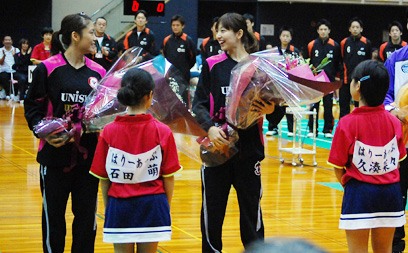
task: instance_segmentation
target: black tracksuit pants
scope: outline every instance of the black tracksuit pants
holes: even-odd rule
[[[202,200],[201,221],[202,243],[202,252],[222,252],[222,227],[225,215],[225,212],[231,187],[232,184],[237,192],[240,214],[240,225],[241,237],[244,247],[257,240],[263,240],[264,236],[264,229],[260,204],[262,194],[262,190],[260,174],[260,162],[240,159],[238,154],[222,165],[214,167],[208,167],[202,166],[201,172],[202,182]]]
[[[12,95],[17,95],[19,90],[22,95],[21,94],[21,99],[25,98],[24,97],[27,84],[27,77],[19,72],[15,72],[14,74],[13,72],[13,79],[18,82],[16,83],[18,84],[13,84],[14,88],[14,94]],[[11,95],[10,85],[11,75],[10,73],[5,72],[1,72],[0,75],[0,87],[1,87],[6,91],[6,95]]]
[[[331,133],[333,129],[334,125],[334,121],[332,109],[333,107],[333,93],[331,93],[323,97],[324,115],[324,124],[323,133]],[[310,110],[313,111],[315,108],[317,113],[315,120],[316,122],[316,129],[318,129],[318,123],[319,113],[320,101],[312,105]],[[313,132],[313,115],[310,115],[309,118],[308,124],[309,132]]]
[[[343,83],[339,90],[339,98],[340,114],[340,118],[349,114],[350,112],[350,104],[352,97],[351,98],[350,87],[350,83],[345,84]],[[358,107],[358,102],[354,101],[355,108],[356,107]]]
[[[288,131],[291,132],[293,132],[293,114],[287,114],[286,113],[286,107],[288,106],[275,106],[275,109],[273,113],[269,114],[266,115],[266,119],[268,120],[268,130],[271,131],[275,129],[278,129],[278,126],[283,117],[286,114]]]
[[[40,180],[43,199],[42,226],[43,236],[43,250],[47,253],[60,253],[64,252],[65,243],[66,227],[65,215],[67,202],[71,192],[72,207],[72,211],[74,215],[74,220],[72,226],[73,240],[71,252],[76,253],[93,253],[96,233],[96,219],[97,195],[99,180],[90,174],[88,167],[80,166],[76,166],[69,172],[64,172],[63,168],[49,167],[42,165],[40,167]]]
[[[407,203],[408,177],[408,158],[405,158],[400,164],[399,170],[400,174],[400,183],[401,191],[403,199],[404,211]],[[397,227],[394,234],[393,245],[393,252],[397,252],[402,251],[405,249],[405,240],[404,242],[405,235],[404,226],[400,227]]]

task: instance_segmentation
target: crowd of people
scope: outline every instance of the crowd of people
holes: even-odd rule
[[[348,22],[350,35],[339,43],[330,38],[331,24],[326,18],[321,20],[316,24],[317,38],[305,46],[306,50],[301,51],[291,43],[294,33],[293,28],[285,26],[280,28],[278,33],[280,44],[275,45],[283,55],[294,57],[310,58],[310,63],[316,68],[326,56],[331,61],[324,69],[331,81],[342,80],[344,85],[335,94],[340,106],[340,118],[350,113],[350,102],[357,106],[356,102],[351,100],[351,96],[349,90],[351,74],[357,64],[368,59],[374,59],[384,62],[393,52],[408,44],[401,39],[403,29],[400,22],[394,21],[389,24],[389,41],[385,42],[377,47],[372,47],[370,40],[363,36],[363,21],[358,18],[354,18]],[[162,53],[182,74],[185,80],[190,83],[190,70],[196,63],[196,55],[201,58],[197,63],[199,64],[209,57],[222,53],[221,47],[216,37],[216,25],[218,17],[213,18],[211,30],[213,36],[203,39],[198,51],[193,41],[183,30],[185,26],[185,19],[180,15],[175,15],[171,20],[172,34],[166,37],[162,43],[157,45],[153,31],[146,27],[148,20],[148,15],[143,9],[136,13],[134,20],[136,27],[125,35],[118,43],[109,35],[105,33],[108,21],[103,17],[97,18],[94,23],[96,38],[92,53],[85,55],[108,70],[122,52],[134,46],[142,47],[143,51],[139,61],[147,61]],[[16,49],[10,36],[4,36],[3,41],[4,48],[0,48],[0,99],[9,99],[23,102],[28,86],[28,65],[38,65],[42,61],[50,57],[51,39],[53,32],[51,28],[45,27],[41,33],[43,41],[32,50],[28,39],[21,39]],[[287,114],[285,106],[278,106],[272,115],[267,115],[268,127],[267,136],[278,135],[278,125],[286,114],[288,128],[288,137],[293,136],[293,114]],[[332,138],[335,125],[332,109],[333,105],[333,93],[327,95],[322,99],[324,108],[324,120],[323,135],[327,138]],[[259,45],[258,50],[272,49],[272,45],[266,41],[264,37],[254,30],[254,16],[248,13],[243,15],[249,31],[257,38]],[[318,135],[318,116],[314,124],[311,116],[308,124],[309,132],[308,137],[313,137],[313,127],[317,128],[315,134]],[[316,109],[319,116],[320,101],[318,103],[311,105],[311,110]]]
[[[93,252],[96,232],[95,219],[98,185],[100,179],[106,211],[104,241],[114,243],[115,252],[149,252],[156,252],[158,241],[169,240],[171,232],[170,207],[174,184],[173,174],[181,169],[173,137],[169,128],[145,113],[152,101],[154,83],[147,71],[135,70],[127,73],[123,78],[118,95],[119,102],[128,107],[127,116],[119,117],[106,127],[99,137],[96,133],[83,133],[79,145],[86,148],[85,154],[72,140],[66,140],[56,135],[41,140],[37,160],[40,164],[41,186],[43,197],[43,252],[63,252],[65,244],[65,210],[69,194],[71,194],[74,215],[72,252]],[[401,172],[408,164],[402,161],[406,156],[400,122],[406,117],[393,104],[397,91],[406,81],[395,67],[395,62],[408,61],[406,43],[401,38],[403,28],[399,22],[393,21],[389,27],[390,40],[382,45],[374,61],[371,41],[362,36],[363,22],[356,17],[349,21],[350,36],[338,43],[330,38],[331,23],[323,18],[316,26],[317,38],[307,45],[307,51],[302,53],[292,44],[293,30],[289,27],[279,28],[280,43],[277,47],[282,55],[310,58],[310,63],[316,67],[327,57],[330,62],[324,69],[330,81],[342,80],[343,84],[339,91],[340,115],[341,120],[333,140],[329,161],[334,166],[339,181],[346,186],[340,228],[345,229],[350,249],[363,249],[367,247],[368,235],[371,229],[374,249],[389,252],[394,242],[393,252],[401,251],[405,220],[403,201],[407,192],[407,172]],[[88,95],[93,88],[89,85],[92,78],[101,79],[122,52],[134,46],[143,48],[139,62],[150,60],[160,54],[171,62],[181,73],[186,82],[191,82],[190,70],[196,63],[197,50],[194,41],[183,31],[186,20],[178,14],[171,19],[172,34],[166,37],[158,50],[153,32],[147,27],[148,15],[141,9],[135,16],[136,27],[117,42],[106,33],[107,20],[101,16],[94,21],[84,14],[67,15],[61,22],[61,29],[55,32],[49,28],[44,28],[41,34],[43,42],[31,49],[28,40],[22,39],[16,49],[10,36],[5,36],[0,51],[0,97],[17,101],[24,100],[25,116],[31,131],[45,117],[62,117],[77,101],[64,100],[64,94]],[[201,225],[203,252],[222,252],[222,227],[231,186],[237,191],[240,214],[241,239],[246,249],[252,242],[264,239],[264,227],[260,203],[262,195],[261,176],[261,162],[265,157],[260,124],[239,131],[238,153],[224,164],[215,167],[201,166],[202,196]],[[198,121],[215,147],[221,150],[229,141],[219,126],[226,123],[225,119],[215,119],[214,115],[225,108],[226,89],[229,85],[231,70],[251,53],[271,47],[261,35],[254,30],[254,17],[248,14],[227,13],[214,19],[211,28],[212,36],[204,39],[200,47],[202,62],[201,72],[191,107]],[[269,122],[268,136],[277,134],[277,127],[285,113],[286,108],[267,101],[255,101],[252,113],[265,115]],[[333,138],[334,119],[332,111],[333,93],[323,97],[324,115],[324,137]],[[32,82],[28,85],[28,67],[31,63],[37,65]],[[368,156],[368,149],[384,155],[381,161]],[[287,113],[289,136],[293,135],[293,117]],[[308,136],[313,138],[313,128],[319,124],[310,119]],[[374,197],[380,193],[387,202],[377,203]],[[131,172],[136,166],[144,172],[134,177]],[[350,113],[351,101],[361,108]],[[361,197],[362,192],[369,194],[372,198]],[[310,106],[319,110],[320,104],[316,103]],[[124,164],[135,160],[137,165]],[[377,167],[368,167],[376,161]],[[404,47],[405,51],[392,52]],[[380,61],[386,61],[386,69]],[[399,228],[394,236],[395,226]],[[140,141],[129,142],[132,138]]]

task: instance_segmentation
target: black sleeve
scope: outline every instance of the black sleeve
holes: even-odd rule
[[[14,62],[15,62],[12,67],[13,70],[18,70],[21,64],[20,58],[17,53],[16,55],[15,53],[14,58]]]
[[[372,56],[372,46],[371,41],[367,39],[367,49],[366,53],[367,51],[367,55],[366,59],[368,60],[371,60]]]
[[[201,44],[200,47],[200,52],[202,60],[203,63],[207,58],[207,54],[204,47],[203,48],[203,44]]]
[[[123,43],[124,42],[124,38],[126,37],[124,37],[118,41],[117,44],[117,48],[118,52],[124,52],[126,50]]]
[[[118,53],[118,46],[114,39],[110,39],[109,52],[109,53],[107,57],[108,59],[112,61],[113,60],[117,57]]]
[[[153,33],[151,32],[150,31],[149,38],[149,42],[148,46],[146,50],[147,51],[143,56],[143,61],[151,60],[152,59],[160,53],[156,50],[155,41],[155,37]]]
[[[199,80],[193,101],[193,105],[192,109],[195,115],[195,117],[200,124],[203,129],[208,132],[209,128],[215,125],[211,118],[210,113],[210,108],[211,104],[210,97],[210,86],[211,88],[210,80],[210,76],[209,67],[207,61],[203,61],[203,65]]]
[[[168,43],[164,44],[164,40],[162,44],[161,43],[161,48],[163,56],[166,58],[167,58],[167,51],[166,44]]]
[[[189,42],[191,53],[189,65],[190,69],[191,68],[195,65],[196,61],[197,49],[195,44],[192,40],[192,39],[187,40],[189,41]]]
[[[266,49],[266,39],[262,36],[260,36],[259,47],[259,51],[267,50]]]
[[[335,46],[333,58],[333,65],[335,69],[337,75],[341,70],[341,64],[342,66],[341,57],[341,49],[339,44],[337,43],[335,43]]]
[[[303,54],[303,58],[306,59],[310,58],[310,62],[312,62],[311,55],[309,55],[309,44],[307,44],[305,48],[307,50],[304,50]]]
[[[34,126],[38,124],[46,115],[47,111],[47,103],[48,99],[47,94],[47,70],[44,64],[40,63],[36,68],[33,73],[33,79],[24,102],[25,117],[29,126],[30,130],[33,130]]]

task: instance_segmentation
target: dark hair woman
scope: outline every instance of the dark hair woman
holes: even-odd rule
[[[65,140],[57,135],[53,135],[41,140],[37,160],[40,164],[40,179],[43,201],[42,227],[43,231],[43,252],[64,252],[66,230],[65,217],[66,203],[71,192],[72,210],[75,217],[72,225],[73,235],[72,252],[94,252],[94,244],[96,232],[95,216],[97,200],[98,180],[89,173],[97,142],[97,133],[83,133],[80,138],[80,146],[87,150],[87,155],[80,151],[72,140]],[[26,119],[31,130],[45,117],[53,117],[60,118],[77,103],[81,107],[92,90],[91,86],[96,79],[101,79],[106,73],[104,68],[83,55],[90,53],[95,40],[94,27],[89,17],[83,14],[73,14],[65,17],[61,23],[61,29],[53,34],[52,43],[52,52],[53,56],[39,64],[33,73],[33,80],[24,103]]]
[[[255,240],[264,240],[264,230],[260,205],[262,191],[260,173],[260,162],[264,157],[264,151],[259,124],[263,124],[261,119],[256,125],[245,130],[238,130],[239,140],[237,144],[239,152],[224,164],[214,167],[202,166],[202,199],[203,199],[201,216],[202,248],[203,252],[222,252],[221,230],[231,185],[236,189],[240,208],[240,216],[241,238],[245,247]],[[203,63],[202,71],[193,103],[193,110],[199,123],[208,132],[208,136],[215,148],[222,150],[229,142],[225,134],[216,124],[225,124],[225,119],[214,123],[210,110],[212,104],[214,114],[219,112],[225,105],[226,90],[229,86],[231,71],[237,63],[247,58],[249,54],[257,50],[257,41],[253,34],[248,32],[246,22],[241,15],[234,13],[226,13],[217,21],[217,38],[224,53],[206,59]],[[259,108],[258,112],[263,114],[272,113],[274,109],[274,104],[260,101],[256,103]]]

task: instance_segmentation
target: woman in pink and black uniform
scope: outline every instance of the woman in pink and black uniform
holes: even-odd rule
[[[43,203],[42,225],[43,229],[43,252],[64,252],[66,230],[65,213],[67,201],[71,192],[72,210],[75,217],[72,225],[73,235],[72,252],[94,252],[94,244],[96,232],[96,225],[95,216],[97,200],[98,182],[89,172],[97,142],[97,134],[83,133],[80,142],[81,146],[87,149],[87,157],[80,153],[72,141],[65,141],[61,138],[51,136],[41,140],[37,160],[40,164],[40,174]],[[54,117],[61,118],[75,104],[83,105],[87,96],[92,90],[91,84],[93,80],[102,78],[106,72],[104,68],[84,56],[85,54],[90,53],[95,39],[93,23],[88,16],[80,14],[73,14],[65,17],[62,21],[60,31],[54,33],[52,41],[52,52],[53,56],[39,64],[33,74],[33,80],[24,103],[26,119],[31,130],[45,117]]]
[[[237,145],[239,152],[228,161],[221,165],[214,167],[202,166],[201,174],[202,178],[202,196],[203,200],[201,214],[202,252],[222,252],[222,226],[231,185],[236,189],[240,208],[241,239],[246,248],[251,242],[264,239],[264,229],[260,205],[262,191],[260,173],[260,163],[264,158],[264,148],[262,140],[262,119],[259,123],[245,130],[238,130],[239,138]],[[193,110],[199,123],[208,133],[209,138],[216,148],[221,150],[228,142],[226,135],[221,129],[217,127],[212,117],[225,107],[225,98],[229,85],[231,71],[237,63],[247,58],[250,53],[257,51],[258,46],[257,41],[253,34],[248,32],[246,22],[241,15],[234,13],[227,13],[222,16],[217,23],[217,39],[225,53],[207,58],[204,62],[193,104]],[[255,103],[259,108],[257,113],[272,113],[274,109],[274,104],[259,101]],[[213,115],[209,112],[212,106],[213,110]],[[217,123],[224,124],[226,119]]]

